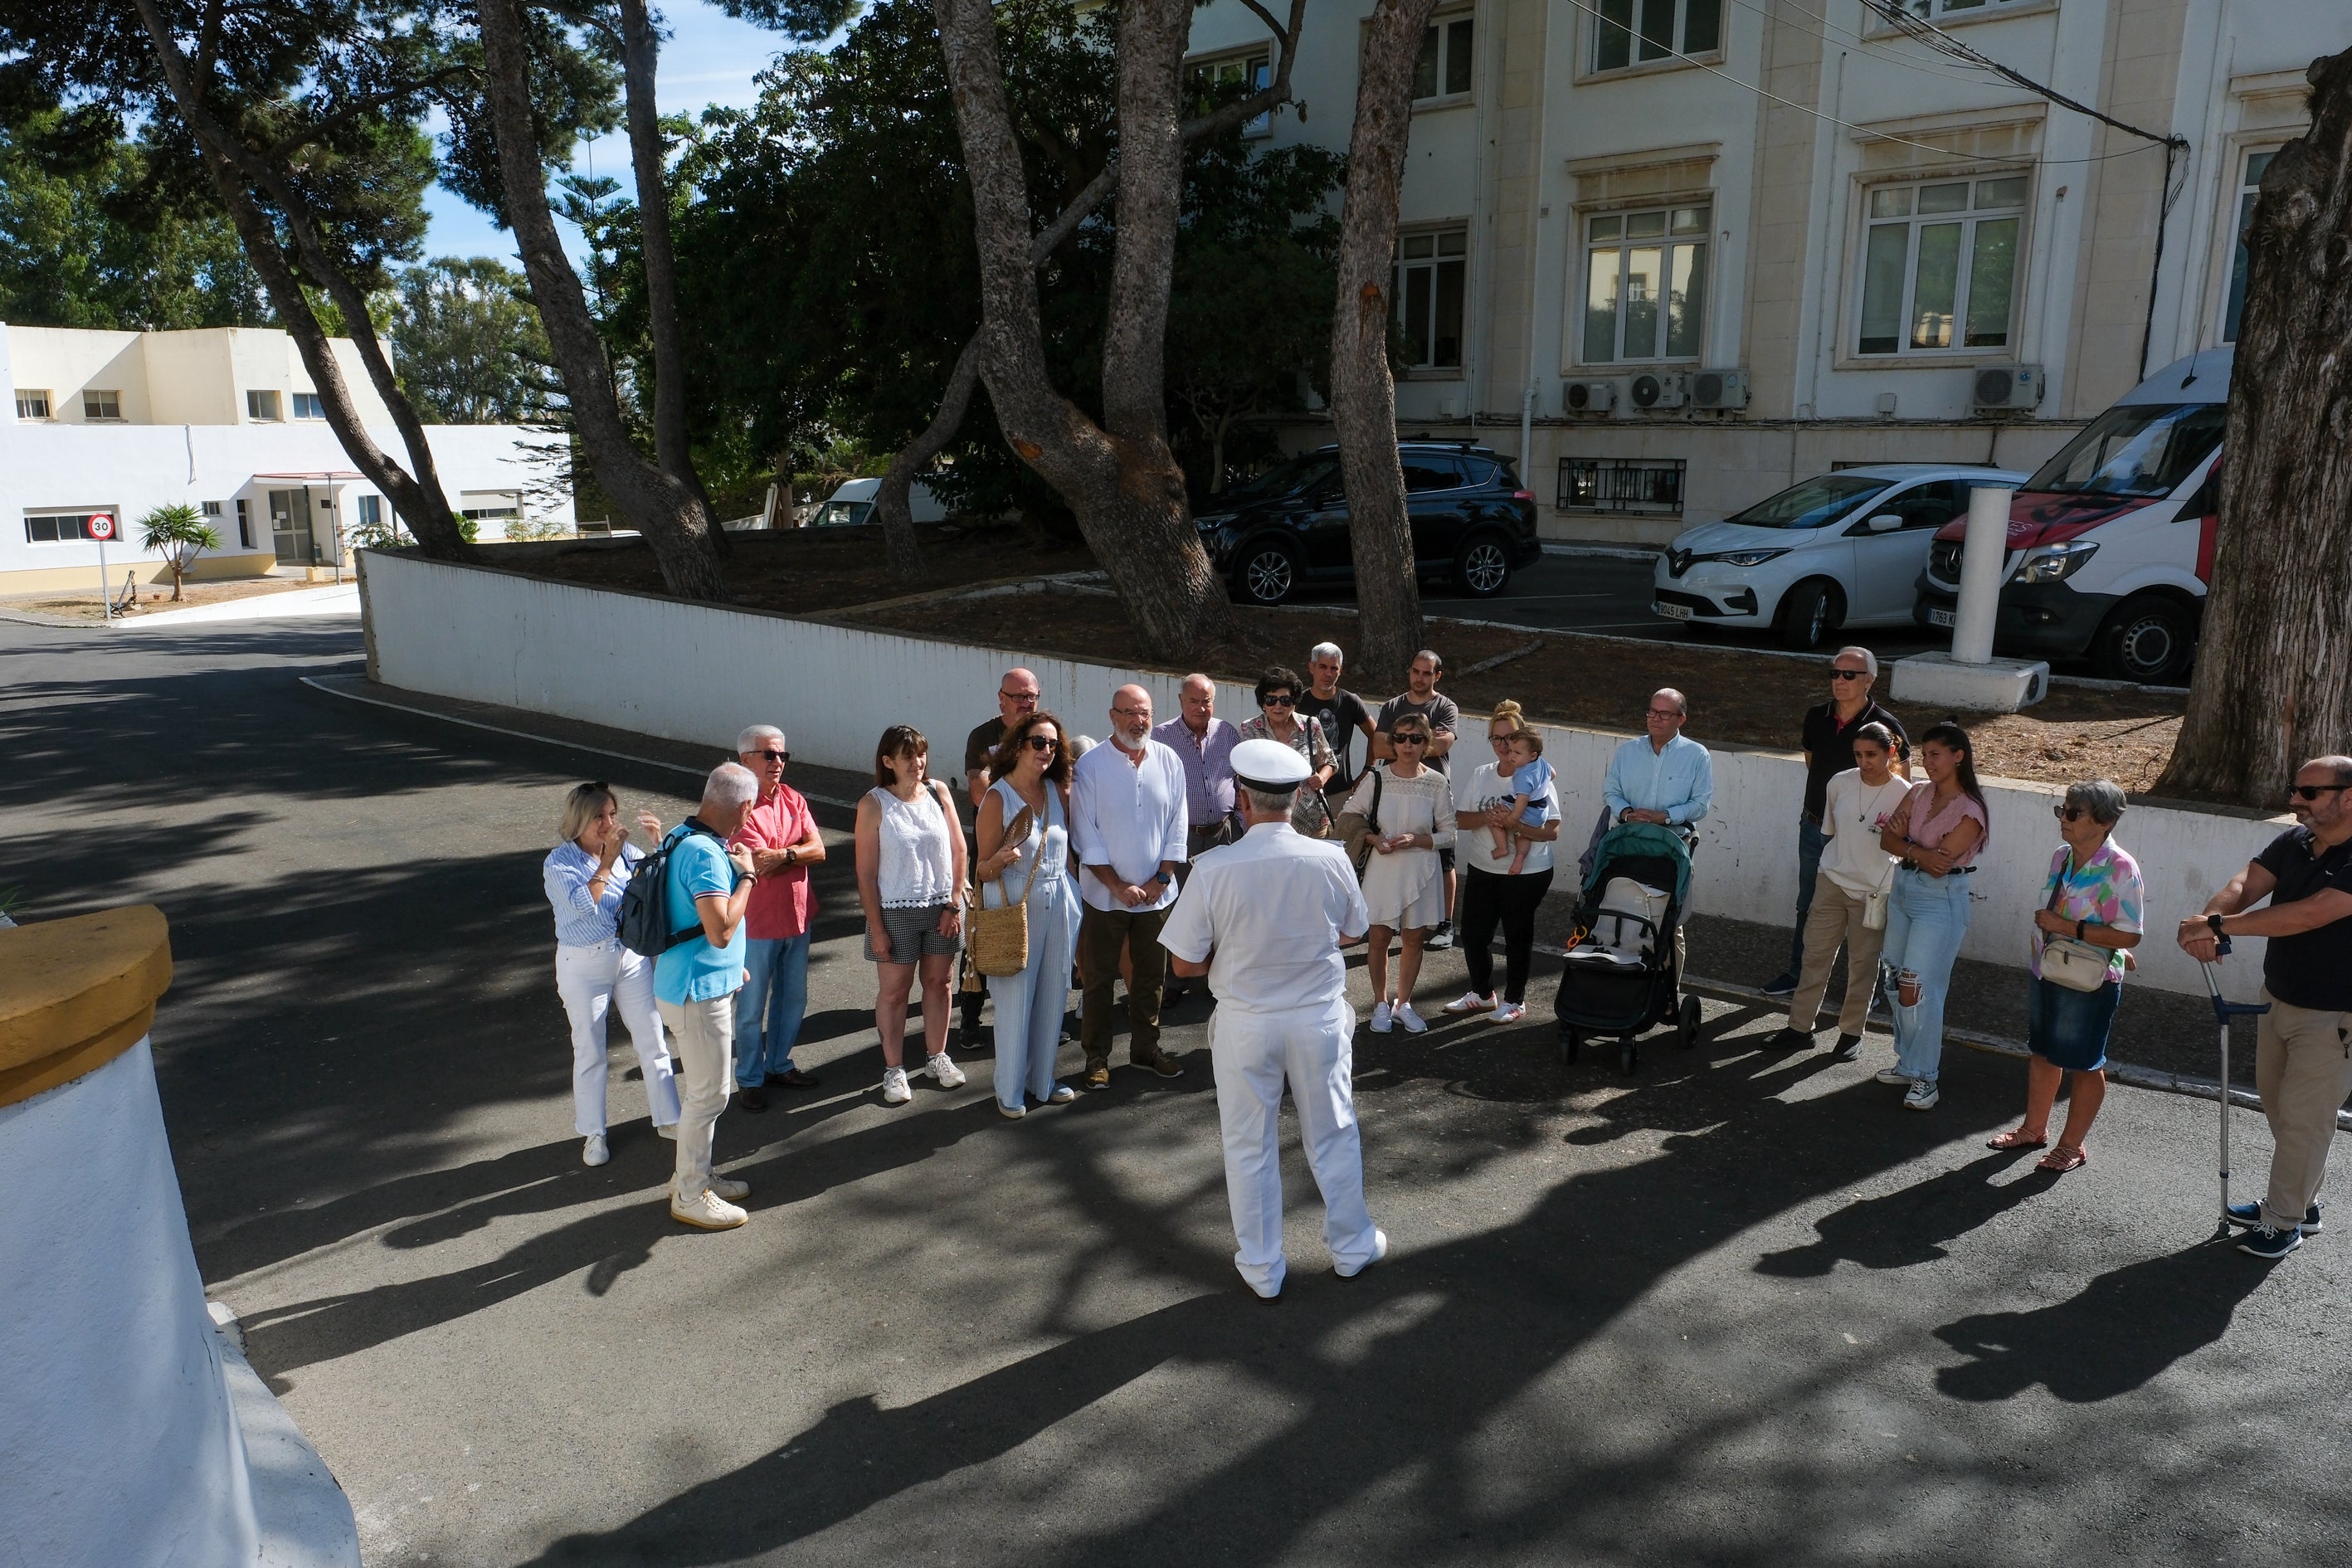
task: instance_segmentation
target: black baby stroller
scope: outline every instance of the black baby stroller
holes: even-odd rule
[[[1691,868],[1689,848],[1683,836],[1668,826],[1631,823],[1612,828],[1600,839],[1585,882],[1555,1002],[1562,1062],[1574,1062],[1587,1036],[1616,1035],[1622,1071],[1633,1072],[1638,1062],[1636,1037],[1660,1023],[1675,1023],[1679,1044],[1687,1049],[1698,1042],[1702,1014],[1698,998],[1681,994],[1676,931],[1685,906]]]

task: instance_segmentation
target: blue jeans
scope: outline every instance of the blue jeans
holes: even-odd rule
[[[1799,888],[1795,908],[1794,927],[1787,973],[1801,976],[1804,964],[1804,934],[1821,862],[1830,837],[1816,822],[1801,815],[1798,829],[1798,868]]]
[[[1969,921],[1969,876],[1935,878],[1906,865],[1896,870],[1890,896],[1882,961],[1890,973],[1898,1069],[1916,1079],[1932,1082],[1939,1077],[1944,1014],[1952,970]],[[1906,973],[1916,978],[1919,994],[1917,1003],[1906,1008],[1900,1002],[1899,980]]]
[[[733,1058],[733,1078],[737,1088],[758,1087],[768,1076],[781,1076],[794,1070],[792,1053],[803,1024],[807,1000],[807,968],[811,940],[806,932],[791,939],[747,940],[745,980],[736,1000]]]

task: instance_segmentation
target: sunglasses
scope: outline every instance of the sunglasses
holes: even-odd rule
[[[1410,732],[1395,732],[1391,737],[1393,744],[1402,745],[1405,744],[1421,745],[1428,745],[1428,737],[1420,734]]]
[[[2306,802],[2315,802],[2323,793],[2338,792],[2352,788],[2352,784],[2338,784],[2315,785],[2290,785],[2288,794]]]
[[[1296,698],[1288,694],[1270,694],[1261,701],[1262,708],[1296,708]]]
[[[763,750],[751,754],[771,761],[781,763],[789,763],[791,753],[787,751]]]
[[[2053,805],[2053,813],[2054,817],[2069,822],[2073,822],[2092,815],[2086,808],[2060,805]]]
[[[1851,670],[1832,667],[1828,672],[1833,680],[1855,680],[1866,679],[1869,673],[1865,670]]]
[[[1024,746],[1033,751],[1042,752],[1054,751],[1060,744],[1056,739],[1034,735],[1024,737]]]

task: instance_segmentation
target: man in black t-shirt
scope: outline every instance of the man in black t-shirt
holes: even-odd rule
[[[1857,765],[1853,753],[1853,736],[1867,723],[1885,724],[1895,740],[1895,771],[1908,778],[1907,734],[1900,721],[1869,695],[1878,669],[1874,654],[1866,647],[1846,647],[1834,655],[1829,672],[1830,700],[1805,710],[1800,738],[1808,773],[1798,829],[1798,886],[1791,948],[1785,971],[1763,987],[1768,995],[1793,994],[1803,967],[1804,931],[1828,838],[1822,827],[1829,779]]]
[[[1023,667],[1007,670],[999,682],[998,715],[975,726],[967,738],[963,757],[965,793],[973,814],[991,785],[986,773],[991,757],[1009,726],[1037,708],[1042,689],[1035,675]],[[961,974],[958,975],[960,1023],[957,1045],[967,1051],[981,1046],[981,1015],[986,994],[985,985],[963,990]],[[963,822],[967,846],[973,843],[974,819],[968,815]],[[968,946],[959,957],[960,965],[970,963]]]
[[[1298,715],[1317,721],[1335,754],[1337,765],[1324,790],[1334,816],[1370,762],[1370,743],[1374,730],[1371,711],[1356,694],[1339,686],[1345,656],[1337,645],[1325,642],[1311,650],[1308,661],[1310,689],[1299,698]]]
[[[2263,998],[2271,1007],[2260,1019],[2255,1082],[2275,1143],[2265,1200],[2230,1205],[2229,1220],[2248,1229],[2239,1249],[2265,1259],[2280,1258],[2321,1227],[2318,1197],[2339,1110],[2352,1092],[2352,757],[2332,754],[2307,762],[2297,771],[2288,802],[2299,826],[2277,837],[2198,915],[2179,922],[2179,945],[2202,963],[2214,961],[2221,937],[2258,936],[2269,939],[2263,964]],[[2268,908],[2249,909],[2268,897]]]

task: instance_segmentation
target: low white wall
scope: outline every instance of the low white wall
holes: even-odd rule
[[[877,736],[888,723],[911,722],[929,738],[939,772],[956,773],[966,732],[992,711],[1002,670],[1017,662],[1038,675],[1044,705],[1082,733],[1107,734],[1110,690],[1129,680],[1148,688],[1161,716],[1173,715],[1181,675],[672,601],[367,552],[361,563],[373,678],[400,688],[534,710],[712,747],[715,763],[744,724],[764,721],[785,728],[795,757],[818,765],[867,772]],[[1786,924],[1796,899],[1795,842],[1804,770],[1794,753],[1726,747],[1715,752],[1715,808],[1702,824],[1692,901],[1698,911]],[[2168,933],[2286,823],[2141,805],[2126,815],[2117,837],[2144,868],[2150,939],[2140,949],[2146,984],[2201,995],[2202,979]],[[2049,810],[2062,790],[2014,781],[1986,781],[1993,826],[1964,954],[2021,966],[2057,830]],[[1546,725],[1547,754],[1563,782],[1568,858],[1580,850],[1598,812],[1608,758],[1623,735]],[[1250,687],[1220,683],[1219,711],[1236,720],[1255,712]],[[2247,942],[2232,989],[2250,994],[2261,942]],[[1462,753],[1474,766],[1486,752],[1471,742]]]

